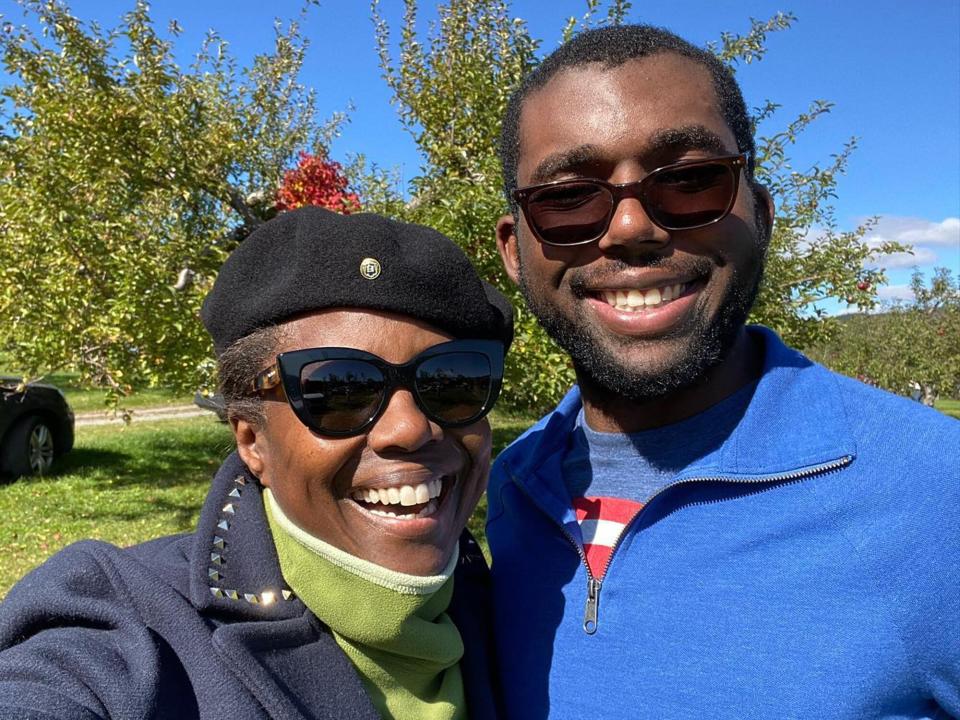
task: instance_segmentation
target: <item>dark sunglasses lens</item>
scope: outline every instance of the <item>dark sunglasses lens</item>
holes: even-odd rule
[[[605,231],[613,204],[612,198],[608,190],[590,181],[572,181],[534,191],[529,197],[526,205],[527,219],[540,238],[549,243],[559,245],[577,243],[600,237]]]
[[[314,420],[316,431],[349,432],[362,427],[372,418],[379,408],[384,391],[385,381],[383,374],[376,366],[361,360],[335,359],[308,363],[301,371],[301,386],[304,405],[307,411]]]
[[[416,390],[425,409],[437,419],[449,423],[464,423],[477,418],[488,399],[492,383],[492,371],[490,360],[485,354],[476,352],[452,352],[426,359],[416,369]]]
[[[646,211],[657,224],[670,229],[690,228],[708,224],[722,218],[731,206],[736,188],[736,175],[731,167],[722,163],[710,163],[699,165],[667,169],[649,176],[644,185],[644,199]]]

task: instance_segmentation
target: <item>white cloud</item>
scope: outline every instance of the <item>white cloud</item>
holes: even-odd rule
[[[926,248],[919,247],[915,247],[912,254],[905,252],[900,252],[882,256],[873,261],[868,263],[868,267],[873,268],[893,269],[896,268],[910,268],[916,266],[932,265],[938,262],[939,256],[933,251]]]
[[[939,223],[927,223],[925,227],[920,227],[904,230],[899,237],[900,241],[918,245],[933,245],[960,248],[960,218],[952,217],[946,219]]]
[[[867,238],[868,242],[879,242],[883,240],[890,240],[918,246],[942,246],[960,248],[960,217],[949,217],[940,222],[935,222],[919,218],[896,216],[882,216]]]
[[[914,296],[912,291],[909,285],[889,285],[878,287],[877,292],[878,296],[881,301],[891,302],[895,300],[901,300],[908,301],[913,300]]]
[[[885,242],[897,242],[912,246],[914,254],[904,253],[897,253],[879,258],[869,265],[875,268],[901,268],[939,264],[955,267],[960,259],[960,217],[949,217],[939,222],[914,217],[892,216],[882,216],[865,240],[872,247],[878,247]]]
[[[798,239],[798,249],[803,250],[807,250],[809,246],[818,240],[824,233],[824,228],[815,224],[807,228],[806,232]]]

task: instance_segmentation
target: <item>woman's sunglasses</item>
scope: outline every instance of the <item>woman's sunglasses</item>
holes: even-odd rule
[[[404,364],[393,364],[371,353],[354,349],[335,347],[302,349],[278,354],[275,365],[258,373],[251,389],[258,394],[280,386],[294,412],[304,425],[319,434],[335,437],[346,437],[361,434],[373,425],[384,411],[394,390],[401,387],[410,391],[417,405],[427,418],[445,428],[461,427],[476,422],[490,411],[500,392],[503,374],[504,349],[501,342],[490,340],[456,340],[430,347]]]
[[[598,179],[582,178],[564,180],[517,189],[511,195],[519,204],[530,228],[538,240],[549,245],[562,246],[578,245],[596,241],[606,233],[619,202],[626,198],[637,198],[651,222],[666,230],[686,230],[703,227],[719,221],[728,215],[736,200],[741,169],[746,166],[746,156],[741,154],[700,160],[679,162],[656,169],[639,181],[615,185]]]

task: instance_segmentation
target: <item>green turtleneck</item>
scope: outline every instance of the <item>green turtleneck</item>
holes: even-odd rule
[[[354,664],[372,702],[384,718],[400,720],[448,720],[467,717],[463,684],[459,664],[464,649],[459,632],[446,613],[452,594],[456,551],[441,576],[420,577],[399,573],[352,556],[303,531],[284,515],[269,489],[264,489],[264,503],[284,579],[310,610],[331,629],[335,640]]]

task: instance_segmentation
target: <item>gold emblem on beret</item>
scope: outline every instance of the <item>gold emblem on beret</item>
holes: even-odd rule
[[[363,259],[360,265],[360,272],[361,276],[369,280],[373,280],[380,276],[381,272],[381,265],[378,260],[370,257]]]

